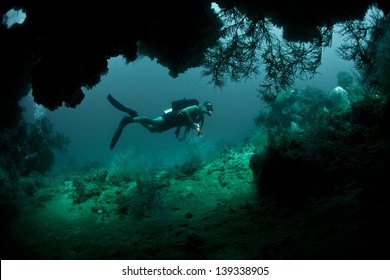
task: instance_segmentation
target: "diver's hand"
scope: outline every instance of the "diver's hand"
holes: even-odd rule
[[[198,133],[200,130],[200,125],[196,123],[194,123],[194,127],[193,127]]]
[[[201,136],[202,134],[201,129],[199,124],[195,124],[195,129],[197,133],[197,136]]]

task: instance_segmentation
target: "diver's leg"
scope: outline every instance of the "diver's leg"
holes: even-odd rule
[[[112,151],[115,146],[121,135],[124,127],[128,124],[133,122],[133,120],[131,117],[127,116],[125,116],[120,122],[118,127],[113,136],[111,141],[110,148]]]
[[[119,110],[124,112],[128,114],[132,117],[134,117],[138,116],[138,113],[136,111],[126,107],[119,102],[115,99],[113,98],[111,94],[108,94],[107,98],[110,103],[116,108]]]
[[[140,124],[151,132],[153,133],[159,131],[159,127],[163,124],[163,119],[162,117],[154,118],[154,119],[146,117],[135,117],[134,119],[133,117],[133,122],[138,123]]]

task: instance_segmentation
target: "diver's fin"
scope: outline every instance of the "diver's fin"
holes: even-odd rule
[[[110,148],[112,151],[118,141],[122,133],[124,127],[128,124],[133,122],[133,120],[131,117],[127,116],[125,116],[121,121],[119,124],[119,125],[112,138],[110,145]]]
[[[110,149],[113,150],[113,148],[114,148],[122,133],[123,129],[124,128],[118,128],[115,132],[112,138],[110,146]]]
[[[119,102],[115,99],[113,98],[111,94],[108,94],[107,98],[110,103],[116,108],[119,110],[124,112],[128,114],[132,117],[134,117],[138,116],[138,113],[136,111],[126,107]]]

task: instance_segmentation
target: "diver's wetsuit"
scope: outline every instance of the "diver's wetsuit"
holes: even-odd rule
[[[170,112],[165,114],[161,116],[164,120],[163,124],[159,127],[159,132],[163,132],[173,128],[175,127],[188,126],[193,126],[188,121],[187,117],[180,111],[172,111]],[[199,123],[201,118],[199,114],[191,114],[191,118],[197,123]]]

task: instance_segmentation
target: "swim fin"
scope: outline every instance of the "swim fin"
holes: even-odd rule
[[[110,149],[113,150],[122,133],[124,127],[128,124],[133,122],[133,120],[131,117],[127,116],[125,116],[121,121],[119,124],[119,125],[112,138],[110,146]]]
[[[108,94],[107,98],[110,103],[116,108],[119,110],[124,112],[128,114],[133,118],[138,116],[138,113],[136,111],[126,107],[119,102],[115,99],[113,98],[111,94]]]

